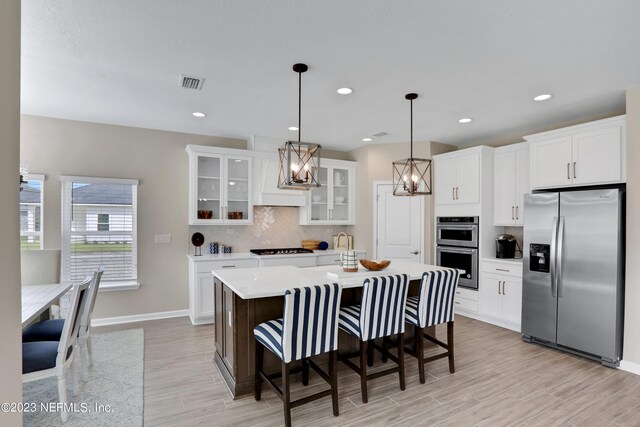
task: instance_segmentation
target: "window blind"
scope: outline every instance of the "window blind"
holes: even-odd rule
[[[79,281],[101,266],[105,269],[102,282],[120,283],[137,281],[137,180],[130,180],[82,177],[62,177],[62,276],[64,280]]]

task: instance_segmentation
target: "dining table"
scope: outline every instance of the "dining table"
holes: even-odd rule
[[[23,329],[34,321],[39,319],[49,308],[53,304],[57,302],[72,286],[71,282],[61,283],[22,286],[21,292],[22,308],[22,327]]]

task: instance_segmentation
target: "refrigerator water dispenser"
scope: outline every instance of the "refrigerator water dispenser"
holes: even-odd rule
[[[530,271],[549,273],[550,269],[550,245],[546,244],[540,244],[532,243],[529,245],[530,257],[530,263],[529,267]]]

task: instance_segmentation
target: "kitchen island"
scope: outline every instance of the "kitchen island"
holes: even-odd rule
[[[254,344],[253,328],[262,322],[282,317],[285,291],[290,288],[337,282],[343,287],[341,306],[359,304],[361,295],[360,290],[366,277],[396,274],[407,274],[411,282],[409,293],[416,295],[423,272],[437,270],[441,267],[400,260],[394,260],[388,269],[378,272],[369,271],[362,268],[356,273],[343,273],[340,266],[325,266],[305,268],[286,266],[255,268],[221,269],[213,271],[215,295],[215,348],[214,361],[234,398],[252,393],[254,384]],[[341,351],[357,348],[355,340],[346,334],[340,334],[339,347]],[[280,361],[269,352],[265,352],[265,369],[276,371],[280,369]]]

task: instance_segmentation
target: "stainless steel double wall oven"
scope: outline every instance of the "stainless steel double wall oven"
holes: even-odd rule
[[[436,264],[440,266],[455,268],[461,270],[459,282],[459,286],[478,290],[478,247],[479,225],[479,217],[438,217],[436,227]]]

